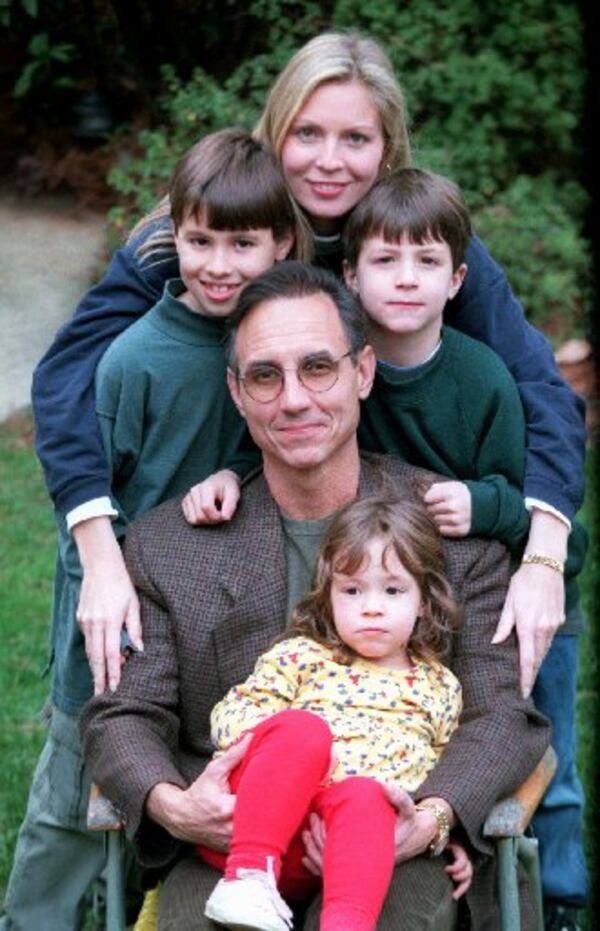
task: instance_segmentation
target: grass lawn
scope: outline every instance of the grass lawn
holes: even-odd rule
[[[3,774],[0,784],[0,897],[4,893],[17,832],[25,806],[32,770],[45,735],[38,717],[47,693],[48,681],[41,676],[45,666],[55,542],[54,523],[39,468],[31,447],[31,424],[25,416],[0,426],[0,619],[3,650],[0,659],[0,752],[3,763]],[[598,777],[598,674],[600,639],[600,615],[596,608],[600,597],[599,573],[598,506],[592,496],[594,483],[590,480],[584,518],[593,535],[583,580],[583,599],[590,623],[581,641],[581,669],[578,699],[579,761],[587,799],[586,821],[589,864],[592,877],[598,874],[597,852],[593,841],[599,813]],[[595,902],[587,910],[584,928],[589,931],[594,927]]]

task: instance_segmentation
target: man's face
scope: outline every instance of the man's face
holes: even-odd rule
[[[300,470],[316,468],[326,463],[334,464],[355,441],[359,414],[359,400],[368,395],[374,375],[374,356],[369,346],[362,350],[355,364],[348,355],[349,345],[337,309],[328,295],[320,293],[307,297],[273,299],[256,306],[240,324],[235,341],[239,373],[242,378],[260,366],[276,366],[285,373],[283,388],[278,397],[264,404],[249,395],[242,381],[230,371],[228,377],[231,393],[240,413],[246,418],[252,437],[263,453],[265,467],[285,465]],[[305,387],[298,377],[297,369],[312,359],[339,360],[337,381],[327,391],[315,392]]]

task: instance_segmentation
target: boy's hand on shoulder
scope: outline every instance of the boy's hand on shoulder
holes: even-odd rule
[[[472,503],[470,491],[465,483],[456,481],[433,482],[424,497],[424,502],[430,515],[435,522],[440,533],[446,537],[460,538],[468,535],[470,531],[472,518]]]
[[[202,482],[192,487],[182,500],[182,509],[187,522],[193,525],[216,524],[230,520],[236,511],[240,495],[240,482],[238,476],[232,470],[224,469],[210,476]]]

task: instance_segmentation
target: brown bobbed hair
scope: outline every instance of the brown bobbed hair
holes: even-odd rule
[[[458,186],[448,178],[415,168],[403,168],[379,179],[351,213],[343,232],[344,256],[351,267],[355,268],[363,245],[370,237],[381,236],[386,242],[398,243],[406,234],[410,242],[421,244],[430,240],[447,243],[451,252],[454,272],[463,263],[472,231],[468,210]]]
[[[245,130],[229,128],[207,135],[194,145],[179,161],[172,176],[168,194],[152,214],[146,217],[130,235],[130,239],[152,220],[170,214],[175,233],[188,216],[202,217],[212,229],[221,230],[271,229],[275,240],[279,241],[291,233],[295,237],[291,254],[304,262],[312,259],[312,235],[306,220],[289,193],[281,168],[270,147],[256,139]],[[156,236],[151,236],[137,253],[142,256],[159,252],[173,246],[172,233],[161,229]]]
[[[423,607],[407,646],[409,654],[426,661],[443,659],[448,653],[452,633],[460,626],[461,614],[446,574],[442,539],[434,522],[419,499],[372,496],[353,502],[339,512],[325,534],[319,551],[311,592],[293,609],[290,624],[283,636],[305,636],[331,649],[337,662],[350,666],[357,654],[341,640],[335,628],[331,606],[331,586],[333,575],[337,573],[352,575],[363,564],[368,543],[375,538],[385,543],[384,555],[394,552],[405,569],[414,577],[420,589]]]

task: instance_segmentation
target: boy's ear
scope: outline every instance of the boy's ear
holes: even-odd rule
[[[342,271],[344,280],[347,287],[357,295],[359,290],[357,280],[356,271],[345,258],[342,263]]]
[[[453,273],[452,277],[452,281],[448,297],[448,299],[454,298],[460,289],[467,272],[467,267],[466,263],[462,263]]]
[[[294,245],[295,241],[295,237],[293,233],[290,232],[281,239],[276,241],[275,261],[281,261],[286,259]]]

